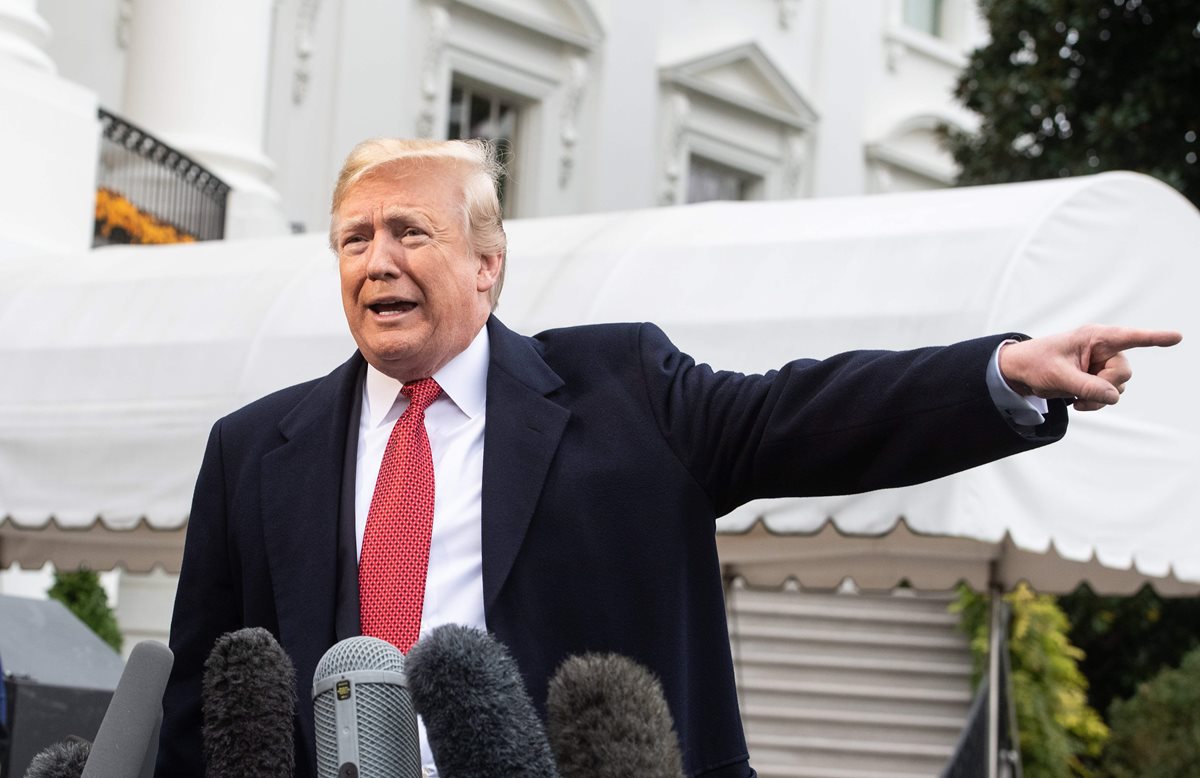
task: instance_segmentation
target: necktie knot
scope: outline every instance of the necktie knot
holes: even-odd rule
[[[433,378],[424,378],[404,385],[401,389],[401,393],[410,400],[410,409],[417,413],[422,413],[441,394],[441,388]]]

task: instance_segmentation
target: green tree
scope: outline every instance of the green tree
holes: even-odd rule
[[[1088,762],[1099,755],[1108,736],[1108,730],[1098,713],[1086,703],[1087,681],[1077,666],[1082,654],[1067,638],[1068,620],[1050,595],[1038,595],[1023,584],[1004,597],[1011,609],[1009,645],[1013,690],[1012,699],[1015,706],[1024,775],[1028,778],[1060,778],[1064,776],[1089,776]],[[986,667],[988,646],[988,597],[961,586],[954,608],[962,616],[962,627],[971,640],[977,681]]]
[[[73,613],[116,651],[120,651],[123,641],[114,614],[108,604],[106,594],[99,582],[98,574],[88,569],[81,569],[77,571],[56,571],[54,585],[47,591],[50,597],[60,601]]]
[[[1200,775],[1200,650],[1188,653],[1177,670],[1168,668],[1140,687],[1130,699],[1115,701],[1109,713],[1112,724],[1112,737],[1103,759],[1103,774],[1112,778],[1185,778]]]
[[[1196,99],[1200,80],[1200,4],[1193,0],[981,0],[980,5],[990,27],[991,43],[973,52],[956,88],[956,98],[982,117],[978,134],[947,130],[949,147],[961,169],[960,184],[999,183],[1077,175],[1116,169],[1136,170],[1162,179],[1200,206],[1200,100]]]

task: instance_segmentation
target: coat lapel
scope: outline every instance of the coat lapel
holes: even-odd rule
[[[264,456],[262,463],[262,505],[265,542],[282,644],[292,651],[322,652],[333,638],[337,579],[338,522],[348,421],[364,362],[358,352],[348,361],[315,385],[312,391],[278,424],[286,443]],[[320,658],[293,656],[299,666]]]
[[[485,611],[490,612],[519,552],[570,412],[545,396],[564,385],[562,379],[542,360],[531,339],[513,333],[493,317],[487,322],[491,354],[487,382],[487,410],[482,481],[482,526],[483,584]]]

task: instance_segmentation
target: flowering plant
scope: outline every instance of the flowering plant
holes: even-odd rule
[[[195,237],[142,211],[123,195],[106,188],[99,188],[97,192],[95,212],[95,235],[112,243],[165,244],[195,242]]]

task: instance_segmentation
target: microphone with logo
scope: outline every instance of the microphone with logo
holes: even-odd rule
[[[414,703],[424,723],[438,773],[443,778],[559,778],[545,733],[528,694],[516,663],[502,644],[481,630],[450,624],[438,627],[419,641],[408,654],[408,671]]]
[[[644,778],[680,778],[683,774],[681,754],[671,715],[660,682],[648,669],[628,658],[614,654],[586,654],[569,658],[559,667],[549,684],[547,710],[550,741],[563,778],[624,778],[629,775]]]
[[[318,778],[420,778],[420,751],[415,714],[406,676],[404,655],[393,645],[377,638],[361,636],[345,639],[332,646],[321,659],[314,674],[313,693]]]
[[[223,634],[215,643],[205,664],[201,694],[203,719],[202,738],[208,778],[239,778],[252,775],[258,778],[292,778],[295,760],[293,719],[296,705],[295,672],[290,659],[269,631],[259,626]]]

